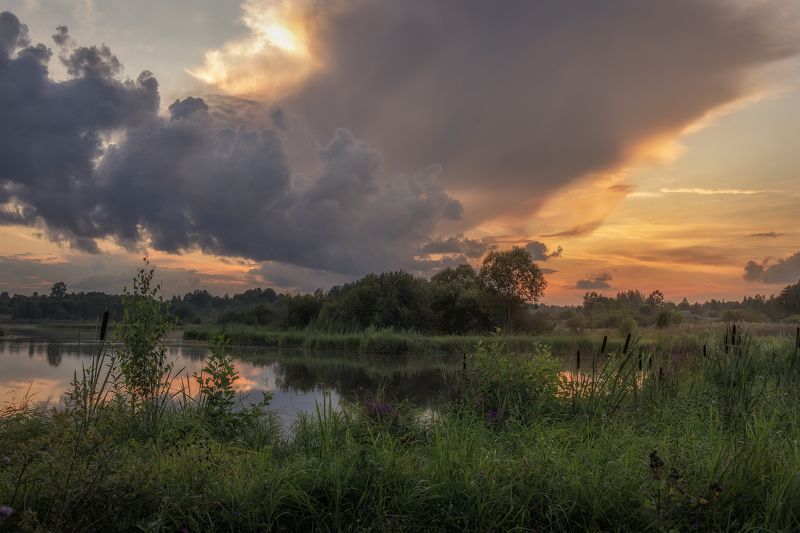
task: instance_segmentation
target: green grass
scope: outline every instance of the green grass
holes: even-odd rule
[[[741,340],[726,353],[719,342],[709,348],[708,357],[657,358],[652,371],[638,371],[636,358],[617,355],[596,372],[594,386],[586,379],[564,383],[553,393],[553,374],[545,359],[513,356],[493,345],[468,357],[468,373],[455,381],[441,411],[432,414],[403,403],[387,404],[379,397],[336,410],[322,404],[316,413],[300,419],[290,437],[281,436],[269,415],[222,434],[195,410],[177,404],[155,423],[147,423],[121,404],[106,404],[88,430],[80,430],[73,413],[27,405],[7,408],[0,415],[0,504],[14,507],[14,515],[3,525],[11,530],[202,531],[325,530],[417,530],[796,531],[800,526],[800,356],[791,337]],[[490,396],[505,405],[501,416],[489,417]]]

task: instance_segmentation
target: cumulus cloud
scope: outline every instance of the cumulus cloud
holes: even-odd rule
[[[563,253],[563,249],[560,245],[555,251],[550,251],[547,246],[547,245],[539,241],[531,241],[525,247],[535,262],[536,261],[546,261],[551,258],[561,257]]]
[[[800,280],[800,251],[784,259],[780,259],[776,262],[772,262],[765,260],[759,263],[755,261],[750,261],[745,265],[743,278],[748,281],[776,284],[785,283],[794,283]]]
[[[610,273],[605,272],[598,275],[591,275],[584,279],[577,280],[574,288],[586,290],[601,289],[608,289],[612,287],[609,283],[613,278]]]
[[[331,132],[343,126],[384,150],[389,167],[412,168],[433,161],[447,169],[442,178],[450,190],[465,193],[469,217],[491,217],[509,213],[529,215],[558,190],[575,180],[615,169],[646,153],[649,145],[681,131],[714,108],[751,94],[764,66],[798,52],[797,12],[788,1],[744,2],[717,0],[678,0],[646,3],[636,0],[534,2],[513,0],[498,5],[481,0],[401,1],[342,0],[329,2],[297,2],[314,10],[302,27],[309,53],[322,67],[311,72],[279,98],[285,106],[305,115],[318,132]],[[229,57],[228,67],[246,74],[252,61]],[[273,2],[247,2],[251,9]],[[490,185],[492,194],[478,194]]]
[[[446,238],[432,239],[422,245],[419,250],[421,254],[429,255],[434,254],[458,254],[471,259],[478,259],[494,247],[489,241],[467,238],[461,235]]]
[[[143,243],[159,250],[176,253],[197,249],[211,254],[277,262],[350,275],[392,268],[430,268],[431,262],[413,259],[419,248],[435,239],[438,223],[460,219],[463,207],[442,189],[439,166],[428,166],[415,173],[386,173],[382,154],[344,128],[333,131],[330,141],[305,156],[314,160],[315,175],[302,176],[294,173],[277,130],[235,126],[243,105],[230,105],[222,118],[202,99],[189,97],[169,105],[170,117],[160,117],[158,83],[148,71],[131,80],[120,79],[121,63],[106,47],[72,47],[61,55],[71,77],[61,83],[49,79],[47,66],[52,52],[42,45],[28,46],[24,27],[13,14],[2,14],[0,74],[0,185],[3,222],[44,226],[49,237],[90,252],[99,252],[97,241],[108,237],[133,249]],[[286,119],[273,111],[271,121],[286,128]],[[59,42],[68,42],[66,28],[58,32]]]

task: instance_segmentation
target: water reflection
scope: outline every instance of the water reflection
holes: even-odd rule
[[[338,353],[314,354],[269,351],[250,348],[231,348],[235,367],[241,376],[237,386],[242,406],[259,401],[265,391],[271,393],[273,398],[270,407],[281,415],[286,425],[291,424],[301,412],[313,412],[327,395],[334,406],[338,406],[341,400],[381,390],[390,398],[409,401],[420,406],[433,406],[450,379],[460,368],[460,360],[428,356],[361,356]],[[84,340],[90,335],[59,331],[21,330],[0,337],[0,404],[18,402],[28,394],[33,402],[60,403],[75,373],[80,374],[82,366],[88,365],[99,343]],[[175,369],[182,371],[185,380],[195,372],[199,373],[209,352],[206,344],[182,342],[177,336],[168,339],[168,360],[174,361]]]

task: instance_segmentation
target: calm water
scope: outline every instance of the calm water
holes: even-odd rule
[[[317,404],[328,398],[335,407],[345,398],[352,398],[381,389],[389,396],[396,399],[407,399],[419,406],[432,406],[449,376],[458,371],[461,362],[457,359],[428,356],[360,356],[341,353],[319,354],[288,353],[262,349],[230,347],[240,377],[237,386],[241,402],[245,405],[261,400],[264,390],[274,395],[269,407],[278,413],[287,428],[300,413],[315,411]],[[29,394],[34,402],[61,403],[76,370],[80,373],[82,365],[89,365],[97,345],[92,339],[92,330],[48,330],[5,327],[5,337],[0,337],[0,405],[16,401]],[[205,343],[184,342],[179,336],[170,336],[167,342],[169,360],[185,373],[199,372],[209,351]]]

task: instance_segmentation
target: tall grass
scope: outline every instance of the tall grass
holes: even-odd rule
[[[566,375],[552,362],[551,347],[541,343],[528,354],[518,353],[495,338],[467,354],[465,368],[435,413],[385,399],[379,394],[335,408],[327,401],[298,421],[291,435],[281,436],[266,417],[218,431],[201,410],[176,404],[166,409],[158,432],[134,432],[140,413],[104,402],[86,431],[77,429],[71,412],[22,405],[0,412],[0,504],[15,509],[5,528],[24,530],[326,530],[522,530],[797,531],[800,523],[800,366],[794,337],[756,338],[729,330],[692,356],[676,357],[635,340],[606,344],[606,356],[593,367],[586,358],[580,373]],[[598,341],[583,356],[599,354]]]
[[[361,332],[339,333],[329,333],[310,330],[284,331],[252,326],[228,326],[224,328],[202,326],[183,329],[183,340],[207,342],[222,333],[235,344],[266,347],[278,350],[299,349],[315,352],[347,351],[353,353],[391,355],[422,354],[434,354],[459,355],[472,352],[477,343],[490,341],[493,335],[431,335],[389,330],[368,330]],[[562,357],[575,354],[578,349],[585,353],[598,353],[602,337],[601,333],[561,334],[539,335],[505,335],[503,339],[506,349],[513,352],[523,353],[535,350],[537,345],[546,344],[551,347],[553,354]],[[652,351],[658,350],[680,355],[698,353],[703,344],[707,342],[707,335],[699,333],[685,337],[677,338],[662,334],[639,338],[639,344]],[[624,338],[615,338],[608,339],[607,352],[619,352],[623,349]]]

